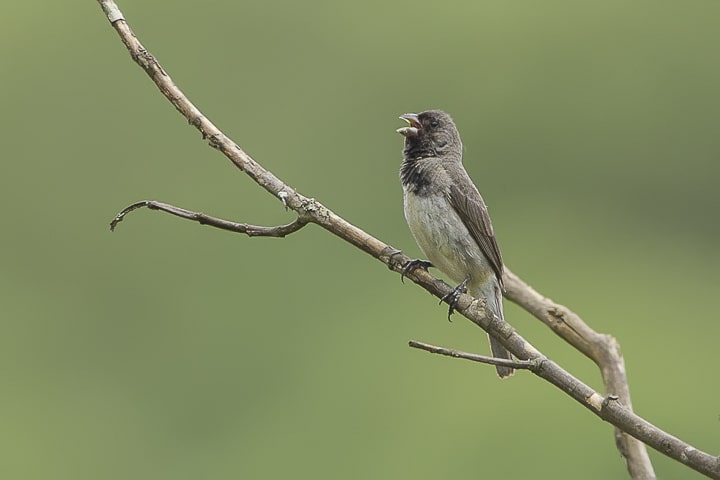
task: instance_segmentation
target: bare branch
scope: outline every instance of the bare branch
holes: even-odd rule
[[[576,314],[566,307],[556,303],[540,294],[507,269],[503,280],[506,288],[505,296],[526,310],[551,328],[555,333],[596,363],[600,369],[607,395],[615,395],[626,408],[633,410],[624,362],[619,345],[614,337],[596,332]],[[626,460],[628,470],[632,478],[653,478],[654,474],[647,451],[642,443],[616,427],[615,438],[617,447]]]
[[[656,427],[632,412],[629,401],[629,389],[626,396],[621,390],[627,386],[617,344],[606,335],[606,346],[600,352],[617,351],[609,360],[603,357],[604,353],[593,354],[591,346],[594,342],[603,340],[582,328],[584,323],[574,321],[572,312],[556,304],[554,309],[547,309],[534,295],[544,299],[518,279],[511,284],[507,296],[522,305],[569,341],[583,345],[581,351],[597,361],[601,369],[614,368],[621,371],[622,375],[602,373],[607,385],[612,385],[611,395],[605,397],[592,389],[544,356],[520,335],[507,322],[486,316],[483,302],[463,294],[458,301],[456,310],[495,337],[519,359],[533,362],[538,367],[532,369],[533,373],[554,385],[599,417],[664,454],[712,478],[720,479],[720,462],[718,458],[698,450]],[[397,250],[351,224],[315,200],[299,194],[254,160],[204,116],[187,98],[156,60],[143,46],[129,27],[118,7],[112,0],[97,0],[128,50],[132,58],[150,77],[164,95],[213,148],[220,150],[237,167],[298,215],[297,221],[285,226],[264,228],[294,231],[306,223],[314,223],[372,256],[399,273],[410,259]],[[417,269],[404,275],[437,297],[442,299],[451,289],[448,285],[421,269]],[[643,452],[644,458],[627,462],[637,466],[638,470],[629,467],[634,478],[654,478],[652,467],[645,459],[647,455]],[[196,213],[168,206],[157,209],[202,223]],[[233,231],[232,222],[214,219],[218,222],[206,224]],[[624,450],[621,446],[621,453],[629,458],[638,454],[636,448]],[[130,211],[150,204],[141,203],[128,207]],[[112,225],[116,225],[123,217],[122,212]],[[508,279],[514,277],[508,271]]]
[[[143,200],[130,205],[117,214],[110,224],[110,230],[114,231],[119,222],[123,220],[127,214],[140,208],[145,207],[151,210],[159,210],[179,217],[197,222],[203,225],[208,225],[217,228],[238,233],[243,233],[249,236],[280,237],[284,237],[299,230],[309,223],[300,217],[289,224],[269,227],[265,226],[258,226],[234,222],[207,215],[201,212],[195,212],[168,204],[155,201]]]
[[[408,344],[411,347],[426,351],[431,353],[438,354],[455,358],[463,359],[485,364],[510,367],[516,369],[524,369],[533,370],[539,367],[539,362],[535,361],[515,361],[499,358],[485,356],[436,346],[422,342],[414,341],[409,341]]]

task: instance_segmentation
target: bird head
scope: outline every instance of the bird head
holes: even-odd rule
[[[429,110],[419,114],[409,113],[403,114],[399,118],[407,122],[408,126],[397,129],[397,132],[405,137],[405,155],[416,159],[428,157],[437,157],[441,158],[446,156],[461,157],[462,149],[462,143],[457,129],[450,115],[440,110]]]

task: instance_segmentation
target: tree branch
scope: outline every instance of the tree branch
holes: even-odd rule
[[[117,226],[125,217],[129,213],[140,208],[145,207],[151,210],[159,210],[179,217],[197,222],[202,225],[208,225],[217,228],[237,233],[244,233],[251,237],[255,236],[274,237],[284,237],[297,231],[304,227],[308,222],[301,217],[288,224],[270,227],[250,225],[243,223],[239,223],[221,219],[207,215],[201,212],[195,212],[161,202],[144,200],[132,204],[120,211],[110,223],[110,230],[114,231]]]
[[[556,303],[540,294],[510,271],[506,271],[504,279],[506,289],[505,296],[543,322],[559,336],[596,363],[600,369],[606,393],[615,395],[626,408],[633,410],[624,363],[619,344],[614,337],[596,332],[577,315],[566,307]],[[651,466],[647,450],[642,443],[616,427],[615,432],[615,440],[618,449],[625,459],[632,478],[647,478],[647,466]]]
[[[516,361],[505,359],[485,356],[432,345],[423,342],[415,341],[409,341],[408,344],[411,347],[426,351],[432,353],[476,362],[486,364],[498,366],[504,366],[516,369],[523,369],[534,370],[538,368],[542,361]]]
[[[597,416],[670,457],[712,478],[720,479],[720,460],[691,446],[654,426],[631,411],[623,364],[616,342],[610,336],[601,336],[591,330],[567,309],[543,298],[506,269],[508,291],[507,296],[538,317],[569,342],[598,363],[610,395],[604,397],[548,359],[523,338],[505,321],[485,316],[484,302],[462,294],[455,309],[495,337],[519,359],[537,365],[530,371],[557,387]],[[315,200],[299,194],[254,160],[204,116],[186,97],[152,55],[145,49],[131,30],[117,6],[112,0],[97,0],[134,60],[149,76],[163,94],[213,148],[221,151],[233,164],[299,216],[296,221],[282,227],[255,227],[222,220],[157,202],[138,202],[119,214],[112,224],[113,228],[130,211],[144,206],[219,228],[248,234],[259,231],[287,234],[298,230],[307,223],[315,223],[377,259],[399,274],[410,259],[395,249],[351,224]],[[654,478],[654,473],[643,446],[636,442],[639,448],[627,448],[618,443],[633,478]],[[445,296],[452,288],[420,268],[405,275],[438,298]]]

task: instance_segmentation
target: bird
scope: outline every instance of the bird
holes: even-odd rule
[[[449,114],[440,110],[428,110],[418,114],[408,113],[399,116],[409,125],[396,130],[404,137],[403,159],[400,170],[400,178],[403,188],[404,214],[412,235],[429,262],[419,260],[407,262],[404,273],[419,267],[434,266],[458,285],[444,300],[449,299],[448,319],[460,294],[467,292],[475,298],[486,300],[485,311],[492,318],[504,319],[502,302],[503,280],[503,260],[493,229],[487,207],[480,193],[463,166],[463,146],[457,127]],[[488,336],[492,354],[496,358],[513,360],[511,353],[493,336]],[[507,366],[496,366],[497,375],[502,379],[513,374],[515,369]]]

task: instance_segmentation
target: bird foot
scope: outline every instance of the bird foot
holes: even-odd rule
[[[401,274],[401,282],[404,283],[404,277],[419,268],[421,268],[427,271],[428,268],[432,266],[431,262],[424,260],[419,259],[415,259],[407,262],[403,267]]]
[[[441,298],[440,303],[446,300],[449,305],[448,314],[448,321],[451,321],[451,316],[454,312],[458,301],[461,295],[467,292],[467,284],[470,279],[469,275],[464,281],[447,294]]]

